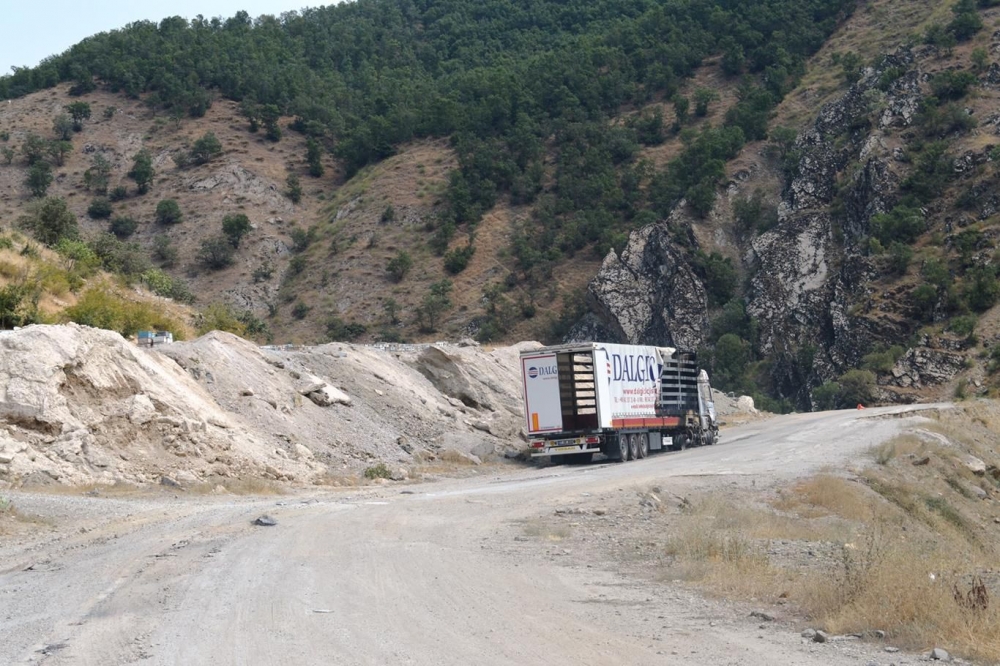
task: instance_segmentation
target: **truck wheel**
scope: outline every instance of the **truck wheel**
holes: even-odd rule
[[[638,434],[638,446],[637,450],[638,458],[642,459],[647,457],[649,453],[649,438],[647,433]]]
[[[617,434],[612,441],[608,442],[606,446],[605,455],[611,460],[618,462],[624,462],[628,460],[628,436],[624,434]]]
[[[634,433],[628,436],[628,454],[629,460],[634,460],[638,458],[638,435]]]
[[[717,437],[715,431],[710,429],[705,434],[705,441],[706,445],[710,446],[715,444]]]

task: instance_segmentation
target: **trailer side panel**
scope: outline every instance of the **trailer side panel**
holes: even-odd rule
[[[560,388],[557,353],[541,353],[540,354],[521,357],[523,387],[525,403],[526,429],[529,435],[557,432],[563,431],[563,424],[560,395]]]

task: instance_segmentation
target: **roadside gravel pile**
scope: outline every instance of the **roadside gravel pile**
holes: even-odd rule
[[[188,484],[223,478],[255,477],[311,483],[351,474],[381,460],[397,475],[406,476],[408,466],[437,460],[474,464],[521,443],[520,385],[516,359],[519,346],[486,352],[473,343],[465,346],[441,344],[390,351],[341,343],[301,349],[264,349],[230,334],[212,333],[192,342],[163,346],[154,351],[137,347],[116,333],[70,324],[0,332],[0,486],[129,482],[143,484],[169,479]]]

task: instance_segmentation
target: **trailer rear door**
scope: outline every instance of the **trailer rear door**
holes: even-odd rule
[[[526,429],[529,435],[562,431],[563,427],[557,353],[542,353],[540,354],[521,357],[523,387],[525,402]]]

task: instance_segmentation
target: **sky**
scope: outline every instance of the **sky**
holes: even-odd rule
[[[116,0],[98,0],[94,2],[81,2],[77,0],[0,0],[2,33],[0,40],[0,75],[10,73],[12,66],[35,66],[46,57],[59,54],[83,39],[94,34],[122,27],[128,23],[140,20],[158,21],[169,16],[195,17],[200,14],[207,18],[218,16],[229,17],[243,9],[253,17],[268,14],[278,15],[286,11],[329,4],[335,0],[149,0],[143,2]]]

